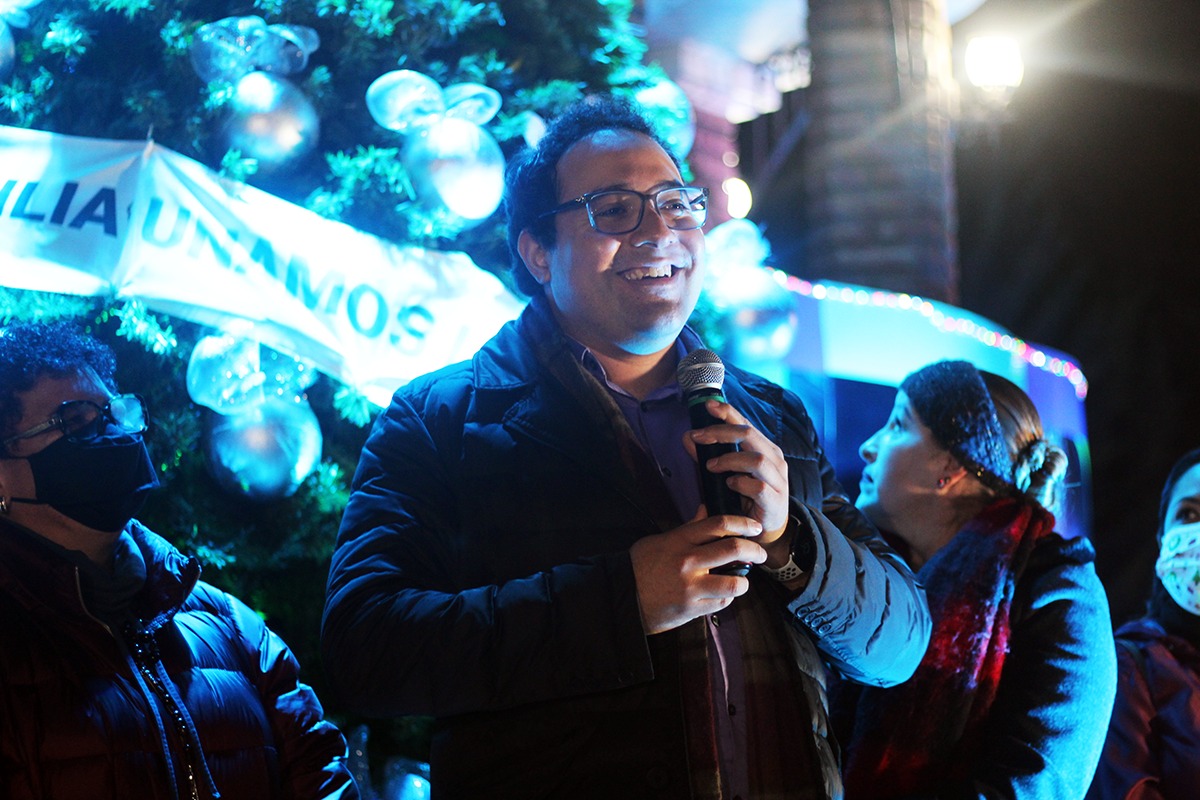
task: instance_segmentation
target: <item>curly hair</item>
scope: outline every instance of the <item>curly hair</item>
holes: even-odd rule
[[[595,95],[573,103],[554,119],[535,147],[527,148],[510,160],[505,173],[505,207],[507,215],[507,237],[514,280],[520,289],[531,296],[541,289],[525,267],[517,248],[520,233],[527,229],[542,246],[549,248],[555,245],[555,222],[552,217],[540,218],[541,214],[557,206],[557,165],[565,153],[577,142],[598,131],[629,131],[644,135],[663,148],[678,168],[679,161],[648,120],[631,101],[609,95]]]
[[[49,323],[23,322],[10,324],[0,329],[0,435],[10,436],[24,413],[18,394],[28,391],[44,376],[63,377],[91,368],[108,388],[113,389],[116,363],[114,354],[108,346],[68,322]]]

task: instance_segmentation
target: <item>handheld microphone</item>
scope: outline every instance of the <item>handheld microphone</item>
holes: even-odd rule
[[[725,370],[724,365],[717,353],[705,348],[698,348],[682,358],[677,368],[677,380],[682,390],[693,430],[723,423],[708,412],[704,402],[710,399],[726,402],[722,392]],[[739,449],[736,443],[697,444],[696,448],[699,464],[702,497],[709,516],[729,514],[743,515],[742,496],[726,485],[726,477],[731,473],[714,473],[705,466],[708,460]],[[745,576],[749,572],[750,564],[735,562],[712,570],[713,573]]]

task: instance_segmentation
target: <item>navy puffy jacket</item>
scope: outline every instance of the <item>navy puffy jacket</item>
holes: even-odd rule
[[[128,529],[146,562],[147,578],[132,607],[142,624],[116,632],[90,614],[81,596],[76,565],[39,542],[34,534],[0,520],[0,797],[16,800],[27,798],[169,798],[190,796],[189,762],[199,797],[210,797],[213,783],[225,800],[270,800],[274,798],[358,798],[358,793],[345,763],[346,745],[339,731],[326,720],[313,690],[298,681],[299,665],[287,647],[252,610],[232,596],[198,580],[200,565],[134,521]],[[190,741],[198,742],[204,758],[185,756]]]

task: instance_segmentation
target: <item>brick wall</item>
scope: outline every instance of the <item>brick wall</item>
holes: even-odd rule
[[[812,58],[812,84],[805,92],[810,119],[804,145],[805,277],[846,281],[954,302],[958,297],[955,234],[951,121],[956,102],[950,64],[950,32],[941,0],[809,0],[808,32]]]

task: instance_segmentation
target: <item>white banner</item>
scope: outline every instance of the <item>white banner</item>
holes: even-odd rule
[[[377,404],[385,404],[396,387],[425,372],[468,357],[524,305],[493,275],[477,267],[466,254],[402,247],[322,217],[255,188],[222,179],[201,164],[151,142],[123,142],[74,137],[0,126],[0,286],[141,300],[148,308],[252,339],[311,362],[316,368],[362,391]]]

